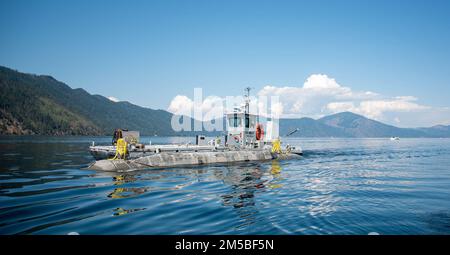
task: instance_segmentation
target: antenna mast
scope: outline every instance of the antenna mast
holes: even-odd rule
[[[245,89],[246,93],[245,98],[246,96],[245,103],[245,113],[249,113],[250,96],[250,92],[252,88],[250,87],[246,87]]]

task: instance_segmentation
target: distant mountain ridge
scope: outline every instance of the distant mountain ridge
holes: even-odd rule
[[[309,118],[293,119],[280,119],[280,135],[288,134],[292,130],[299,127],[300,131],[291,136],[304,137],[390,137],[394,136],[403,137],[450,137],[450,126],[439,125],[428,128],[400,128],[382,123],[351,112],[343,112],[331,115],[315,120]]]
[[[0,135],[110,135],[115,128],[126,128],[132,130],[139,130],[142,135],[177,136],[195,135],[201,132],[175,132],[170,125],[173,114],[164,110],[155,110],[138,106],[127,102],[114,102],[101,95],[92,95],[80,88],[74,89],[50,76],[29,74],[23,73],[4,67],[0,67]],[[300,131],[292,135],[299,137],[388,137],[392,136],[407,137],[450,137],[450,126],[440,125],[428,128],[400,128],[389,125],[349,112],[343,112],[324,117],[316,120],[310,118],[290,119],[280,119],[280,135],[285,135],[298,127]],[[221,132],[205,132],[210,135],[217,135]],[[188,118],[188,119],[193,127],[193,120]]]

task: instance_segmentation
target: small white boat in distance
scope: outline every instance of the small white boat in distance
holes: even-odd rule
[[[391,137],[390,140],[392,141],[396,141],[401,139],[398,137]]]

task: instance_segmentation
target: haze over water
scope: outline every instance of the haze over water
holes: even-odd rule
[[[84,234],[364,234],[375,232],[382,234],[450,234],[450,139],[403,139],[396,141],[385,139],[313,139],[283,138],[284,143],[301,146],[304,150],[304,156],[301,160],[259,162],[236,164],[150,170],[122,173],[83,170],[93,159],[87,150],[91,142],[110,144],[110,138],[68,137],[53,138],[43,137],[2,137],[0,141],[0,234],[66,234],[70,232]],[[143,137],[143,142],[164,143],[181,143],[194,140],[194,138],[175,138]]]

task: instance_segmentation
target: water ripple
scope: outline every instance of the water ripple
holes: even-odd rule
[[[385,234],[448,234],[450,230],[449,212],[450,206],[450,144],[448,139],[403,139],[399,142],[393,143],[388,139],[288,139],[289,144],[302,146],[305,150],[302,158],[298,160],[151,170],[122,173],[111,173],[82,170],[92,159],[86,149],[92,139],[98,143],[110,141],[106,138],[35,138],[22,138],[17,141],[9,138],[0,142],[0,234],[65,234],[75,231],[81,234],[366,234],[370,232]],[[164,143],[169,143],[179,138],[157,138]]]

